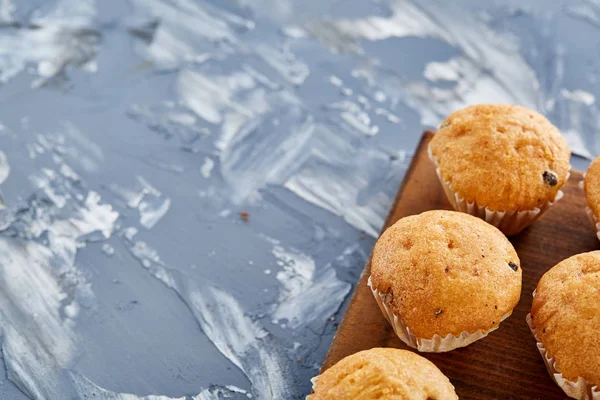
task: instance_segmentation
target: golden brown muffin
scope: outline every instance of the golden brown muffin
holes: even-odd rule
[[[532,323],[536,331],[536,335],[546,349],[550,357],[554,357],[556,369],[569,381],[576,381],[580,376],[591,384],[600,385],[600,250],[573,256],[561,262],[544,274],[537,287],[531,310]]]
[[[598,157],[589,166],[585,176],[584,183],[584,188],[586,196],[587,203],[597,220],[600,220],[600,157]]]
[[[519,258],[512,245],[498,229],[478,218],[458,212],[437,210],[402,218],[384,232],[375,245],[371,266],[371,286],[382,293],[384,300],[398,318],[402,320],[416,337],[430,339],[436,334],[442,336],[449,334],[456,336],[465,331],[470,333],[495,329],[503,317],[510,313],[519,301],[521,289],[522,275]]]
[[[482,104],[468,107],[453,113],[443,122],[430,144],[431,155],[435,158],[440,170],[441,178],[450,184],[453,190],[459,197],[495,211],[514,210],[531,210],[554,200],[559,190],[567,181],[569,170],[570,151],[566,141],[557,129],[541,114],[518,105],[498,104]]]
[[[458,398],[450,381],[435,365],[426,359],[409,351],[389,348],[374,348],[353,354],[343,359],[314,379],[314,394],[308,396],[306,400],[370,400],[374,399],[385,400],[454,400]]]

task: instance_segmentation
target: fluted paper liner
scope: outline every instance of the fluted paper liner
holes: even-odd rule
[[[368,285],[371,289],[378,305],[384,315],[393,328],[395,333],[405,344],[422,352],[446,352],[458,348],[467,346],[472,343],[487,336],[488,334],[497,329],[500,323],[512,314],[512,310],[501,318],[497,326],[488,330],[479,330],[475,332],[468,332],[464,331],[458,336],[454,336],[453,334],[449,334],[444,337],[436,334],[431,339],[420,338],[411,333],[408,327],[393,311],[385,302],[381,293],[371,285],[371,278],[369,278]]]
[[[428,146],[428,153],[429,157],[436,167],[436,173],[442,185],[447,197],[453,208],[457,211],[467,213],[480,218],[493,225],[503,232],[507,236],[509,236],[517,234],[537,220],[565,195],[560,189],[553,200],[530,210],[510,210],[496,211],[479,205],[475,202],[469,202],[459,196],[452,188],[451,183],[444,180],[441,174],[436,158],[432,155],[431,146]],[[569,173],[567,181],[570,175]]]
[[[319,376],[319,375],[316,376],[310,379],[310,381],[312,385],[311,391],[314,392],[315,388],[316,388],[317,380]],[[310,396],[310,394],[305,398],[308,400]]]
[[[582,400],[600,400],[600,388],[596,385],[591,384],[581,377],[575,382],[565,379],[561,373],[556,368],[555,358],[549,356],[549,355],[546,349],[538,337],[530,314],[528,314],[526,320],[532,333],[536,340],[537,347],[543,359],[549,373],[552,378],[561,389],[571,398]]]
[[[589,220],[593,226],[596,231],[596,235],[600,241],[600,222],[588,204],[586,204],[586,213],[588,217]],[[585,183],[583,180],[579,182],[579,187],[583,190],[585,190]],[[585,172],[583,175],[584,179],[585,177]],[[586,201],[587,203],[587,199],[586,197]]]
[[[595,215],[589,206],[586,205],[586,213],[595,230],[596,230],[596,234],[599,240],[600,240],[600,223]]]

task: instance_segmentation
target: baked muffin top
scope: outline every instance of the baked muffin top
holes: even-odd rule
[[[383,300],[408,327],[414,335],[428,340],[436,334],[443,336],[450,334],[457,336],[464,331],[473,333],[479,330],[486,331],[497,327],[501,319],[515,307],[520,297],[522,277],[519,258],[512,245],[498,229],[478,218],[459,212],[437,210],[403,218],[387,229],[378,240],[374,249],[371,266],[371,286],[384,295]]]
[[[494,211],[515,210],[530,210],[554,200],[560,188],[566,183],[570,166],[570,151],[566,141],[555,126],[539,113],[521,106],[504,104],[484,104],[471,106],[455,112],[443,121],[430,144],[431,154],[435,157],[443,180],[450,183],[453,191],[469,202],[475,202]]]
[[[556,369],[568,380],[576,381],[578,377],[582,377],[592,384],[600,385],[600,251],[594,251],[573,256],[559,263],[544,274],[538,284],[532,306],[531,314],[538,338],[548,351],[549,356],[554,357]]]
[[[427,399],[446,400],[454,400],[458,398],[450,381],[435,365],[426,359],[410,351],[388,348],[374,348],[353,354],[343,359],[315,379],[314,394],[308,396],[306,400],[369,400],[373,399],[390,400],[423,400]]]
[[[586,196],[587,203],[590,208],[596,217],[596,218],[600,218],[600,156],[591,163],[586,172],[584,182],[584,188]]]

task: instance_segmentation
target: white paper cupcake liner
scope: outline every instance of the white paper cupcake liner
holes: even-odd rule
[[[503,232],[507,236],[509,236],[517,234],[537,220],[565,195],[560,189],[553,200],[530,210],[501,210],[503,211],[492,210],[487,207],[481,206],[474,202],[469,202],[459,196],[452,188],[452,184],[444,180],[441,174],[439,166],[431,151],[431,146],[428,146],[428,153],[429,157],[436,167],[436,173],[440,181],[449,201],[454,209],[461,212],[467,213],[480,218],[493,225]],[[567,180],[571,174],[569,173]]]
[[[312,394],[315,391],[318,377],[320,376],[318,375],[310,379],[310,381],[312,385],[311,391],[312,393],[306,396],[305,400],[310,400],[310,398]]]
[[[590,207],[586,203],[586,213],[588,217],[589,220],[596,231],[596,235],[600,241],[600,222],[593,212]],[[585,184],[584,180],[583,180],[579,182],[579,187],[583,190],[585,190]],[[584,179],[585,177],[585,172],[583,175]]]
[[[543,359],[549,374],[559,387],[571,398],[582,400],[600,400],[600,388],[596,385],[589,384],[586,380],[581,377],[575,382],[565,379],[561,373],[556,368],[555,358],[549,356],[549,355],[546,349],[538,337],[530,314],[528,314],[526,320],[532,333],[536,340],[537,347]]]
[[[488,334],[497,329],[500,323],[511,315],[512,311],[503,316],[496,327],[488,330],[479,330],[475,332],[463,332],[458,336],[449,334],[444,337],[436,334],[431,339],[420,338],[411,333],[408,327],[393,311],[384,301],[384,295],[372,286],[370,277],[367,284],[371,289],[375,299],[379,307],[386,318],[393,328],[395,333],[405,344],[422,352],[446,352],[458,348],[467,346],[472,343],[487,336]]]
[[[596,231],[596,235],[600,241],[600,223],[595,215],[591,209],[586,204],[586,213],[588,217],[589,220],[593,226]]]

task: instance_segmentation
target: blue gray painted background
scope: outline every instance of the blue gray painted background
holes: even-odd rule
[[[568,137],[579,169],[600,152],[596,98],[599,91],[600,47],[600,3],[596,0],[552,2],[538,1],[474,2],[364,0],[0,0],[0,179],[6,207],[0,214],[0,329],[2,344],[0,399],[52,399],[300,399],[310,391],[309,379],[317,374],[352,289],[367,258],[422,131],[458,108],[478,102],[514,102],[536,109],[548,116]]]

